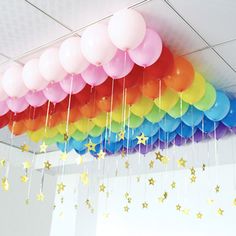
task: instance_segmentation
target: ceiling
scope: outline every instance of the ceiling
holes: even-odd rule
[[[138,0],[62,0],[31,0],[29,1],[19,0],[0,1],[0,30],[1,34],[0,41],[0,72],[2,72],[14,61],[24,64],[31,57],[35,57],[46,47],[50,45],[57,44],[63,39],[76,32],[80,34],[85,27],[98,21],[102,21],[106,22],[114,12],[125,7],[132,7],[142,13],[149,27],[156,29],[160,34],[165,42],[176,54],[185,55],[191,60],[197,70],[203,74],[207,80],[212,82],[217,88],[222,89],[232,95],[236,95],[236,27],[232,27],[236,20],[236,0],[206,0],[202,1],[196,0],[146,0],[142,1]],[[0,131],[0,141],[7,143],[11,142],[10,135],[6,128]],[[17,138],[13,138],[13,143],[17,146],[21,145],[25,140],[25,136]],[[36,146],[32,146],[32,150],[36,149]],[[52,151],[56,148],[52,146]]]

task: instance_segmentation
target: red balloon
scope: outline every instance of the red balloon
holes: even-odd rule
[[[141,93],[140,89],[138,85],[134,86],[129,88],[127,88],[126,97],[126,104],[131,105],[137,102],[140,98],[142,94]]]
[[[83,90],[82,90],[78,93],[74,95],[78,104],[81,106],[82,106],[89,102],[90,98],[92,93],[94,93],[94,89],[92,88],[90,87],[92,86],[86,85]]]
[[[77,108],[75,107],[71,109],[70,108],[69,117],[69,122],[72,123],[78,121],[82,116],[78,107]],[[67,120],[68,112],[62,112],[59,114],[62,122],[66,122]]]
[[[8,126],[9,120],[9,116],[10,112],[6,113],[5,115],[1,116],[0,117],[0,129],[6,126],[7,124]]]
[[[96,99],[96,102],[97,106],[100,110],[105,112],[109,112],[115,109],[120,103],[119,94],[113,94],[113,98],[110,96],[105,97],[107,96],[105,96],[99,99]]]
[[[42,117],[38,117],[34,119],[28,119],[24,121],[24,124],[27,130],[31,131],[35,131],[41,128],[45,125],[45,119]]]
[[[82,115],[83,116],[87,118],[95,118],[100,112],[96,105],[96,103],[95,94],[93,94],[89,101],[84,105],[80,107],[80,111]]]

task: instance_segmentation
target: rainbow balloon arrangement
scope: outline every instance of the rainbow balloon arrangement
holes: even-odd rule
[[[220,138],[230,131],[236,131],[236,100],[228,98],[226,94],[221,91],[217,91],[200,73],[196,72],[190,62],[182,57],[174,56],[155,31],[147,27],[143,17],[137,12],[131,9],[124,9],[113,15],[108,26],[101,24],[96,24],[87,28],[81,37],[71,37],[65,40],[58,49],[54,47],[45,50],[40,57],[29,61],[23,67],[19,65],[12,65],[0,78],[0,128],[7,125],[14,135],[20,135],[26,132],[32,141],[36,142],[43,141],[47,144],[57,143],[58,148],[64,152],[74,149],[81,155],[88,151],[95,156],[102,152],[113,154],[123,151],[130,152],[138,151],[145,153],[158,146],[163,148],[172,144],[181,145],[192,139],[197,142],[203,138],[210,137]]]

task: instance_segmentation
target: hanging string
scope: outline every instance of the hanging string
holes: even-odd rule
[[[109,128],[109,138],[111,135],[111,129],[112,121],[113,107],[114,92],[114,79],[112,79],[112,84],[111,97],[110,112]]]
[[[214,122],[214,133],[213,131],[214,135],[214,145],[215,159],[216,175],[216,179],[215,180],[217,184],[218,182],[219,169],[218,156],[218,149],[217,142],[216,131],[217,125],[216,127],[216,122]]]

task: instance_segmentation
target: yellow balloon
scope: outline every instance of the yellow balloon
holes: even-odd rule
[[[58,133],[58,131],[57,127],[53,127],[55,128],[46,128],[44,137],[48,139],[55,137]]]
[[[180,92],[180,95],[184,101],[190,104],[193,104],[201,100],[205,93],[206,82],[202,75],[197,72],[195,72],[195,75],[194,80],[191,86],[183,92],[182,91],[182,95]]]
[[[99,115],[92,119],[92,122],[96,125],[102,128],[107,127],[105,126],[110,124],[110,115],[109,113],[101,112]]]
[[[59,133],[63,135],[67,133],[66,128],[66,123],[62,123],[58,125],[57,124],[57,129]],[[70,123],[68,126],[68,136],[71,136],[76,130],[76,125],[75,127],[74,123]]]
[[[153,100],[150,99],[146,97],[141,97],[141,99],[136,103],[131,106],[131,109],[132,113],[136,115],[137,116],[142,117],[146,115],[152,110],[153,104]]]
[[[80,131],[83,133],[88,133],[95,125],[91,120],[86,118],[83,118],[78,121],[74,123],[75,127]]]
[[[157,106],[161,109],[167,112],[171,110],[176,104],[178,102],[179,98],[178,94],[174,91],[168,88],[166,88],[166,89],[162,95],[161,97],[155,99],[154,101]]]
[[[112,115],[112,120],[119,123],[123,122],[128,118],[130,114],[128,113],[130,113],[129,110],[129,106],[126,105],[122,106],[122,105],[112,111],[111,117]]]
[[[27,134],[32,141],[37,143],[41,140],[43,139],[44,135],[44,128],[42,128],[36,131],[30,132],[31,131],[27,132]]]

